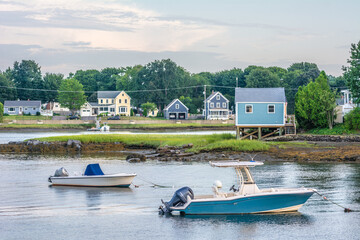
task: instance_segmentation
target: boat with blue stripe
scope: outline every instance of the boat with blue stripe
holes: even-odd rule
[[[183,215],[200,215],[223,214],[241,214],[264,213],[273,213],[298,211],[301,206],[309,199],[316,190],[308,188],[277,188],[259,189],[254,181],[249,169],[251,167],[263,165],[263,163],[252,161],[248,162],[240,161],[223,161],[219,162],[209,162],[212,167],[231,167],[235,169],[238,180],[238,186],[233,185],[227,193],[221,191],[222,185],[220,181],[216,181],[213,187],[213,195],[203,195],[195,196],[191,188],[184,187],[176,191],[172,199],[168,202],[163,202],[163,205],[159,207],[161,213],[179,213]]]

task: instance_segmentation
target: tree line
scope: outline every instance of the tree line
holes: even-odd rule
[[[234,87],[268,88],[273,87],[284,87],[288,103],[288,114],[295,113],[295,100],[298,90],[315,81],[321,74],[320,70],[316,64],[307,62],[293,63],[287,68],[275,67],[249,66],[245,69],[235,68],[212,73],[211,72],[191,73],[171,60],[165,59],[163,60],[156,60],[145,65],[105,68],[101,70],[78,70],[66,77],[62,74],[52,73],[46,73],[42,75],[40,66],[33,60],[16,61],[13,66],[0,73],[0,101],[20,99],[40,100],[43,102],[58,101],[60,85],[67,79],[74,79],[82,85],[87,101],[97,101],[96,91],[108,91],[125,90],[132,98],[132,105],[139,106],[144,103],[154,103],[160,111],[175,98],[180,98],[185,101],[191,113],[198,113],[203,107],[204,93],[204,85],[206,85],[206,96],[210,95],[212,91],[220,91],[230,102],[230,108],[234,110]],[[348,61],[350,67],[344,67],[344,75],[338,77],[322,74],[326,85],[333,90],[335,95],[339,90],[348,86],[353,93],[354,97],[360,98],[359,93],[360,89],[358,81],[360,74],[359,68],[360,62],[359,57],[360,43],[351,45],[351,55]],[[46,91],[32,90],[34,89],[42,89]]]

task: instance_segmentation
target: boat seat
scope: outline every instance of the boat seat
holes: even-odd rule
[[[212,187],[215,197],[224,198],[228,197],[227,196],[227,194],[225,193],[219,192],[218,187],[214,186]]]

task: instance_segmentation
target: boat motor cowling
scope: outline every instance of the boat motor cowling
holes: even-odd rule
[[[187,201],[189,195],[190,199],[194,199],[194,194],[191,188],[187,187],[182,187],[175,192],[172,198],[169,202],[165,202],[162,200],[163,206],[162,204],[159,208],[159,213],[163,214],[168,213],[169,213],[173,210],[169,209],[172,207],[176,207],[183,206]]]

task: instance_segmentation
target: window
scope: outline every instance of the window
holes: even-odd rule
[[[25,111],[27,111],[27,108],[24,108]]]
[[[216,100],[220,100],[220,95],[217,95],[216,98]]]
[[[103,103],[103,99],[101,99],[101,103]]]
[[[119,107],[119,112],[124,113],[128,112],[127,111],[127,108],[125,107]]]
[[[33,108],[33,110],[36,110],[36,108]]]
[[[15,111],[15,108],[8,108],[8,111],[11,112]]]
[[[245,105],[245,112],[248,113],[253,113],[253,105]]]
[[[108,99],[106,99],[106,103],[108,104]]]
[[[222,105],[223,108],[227,108],[227,103],[225,102],[223,102]]]
[[[214,108],[214,103],[210,103],[210,108]]]
[[[83,110],[83,112],[86,112],[86,110]]]
[[[220,103],[218,101],[216,104],[216,108],[220,108]]]
[[[100,111],[104,111],[103,107],[100,107]]]
[[[175,107],[175,109],[179,109],[179,104],[176,104]]]
[[[90,112],[90,110],[87,110],[87,112]]]
[[[108,107],[104,107],[104,111],[108,111]]]
[[[275,113],[275,105],[268,105],[268,113]]]
[[[119,99],[119,103],[121,104],[121,99]]]
[[[110,108],[110,112],[115,112],[115,108]]]
[[[55,105],[56,109],[58,106],[59,105]]]
[[[127,99],[125,99],[125,103],[127,103]]]
[[[112,103],[114,103],[114,99],[112,99]]]
[[[121,95],[124,96],[124,94]]]

